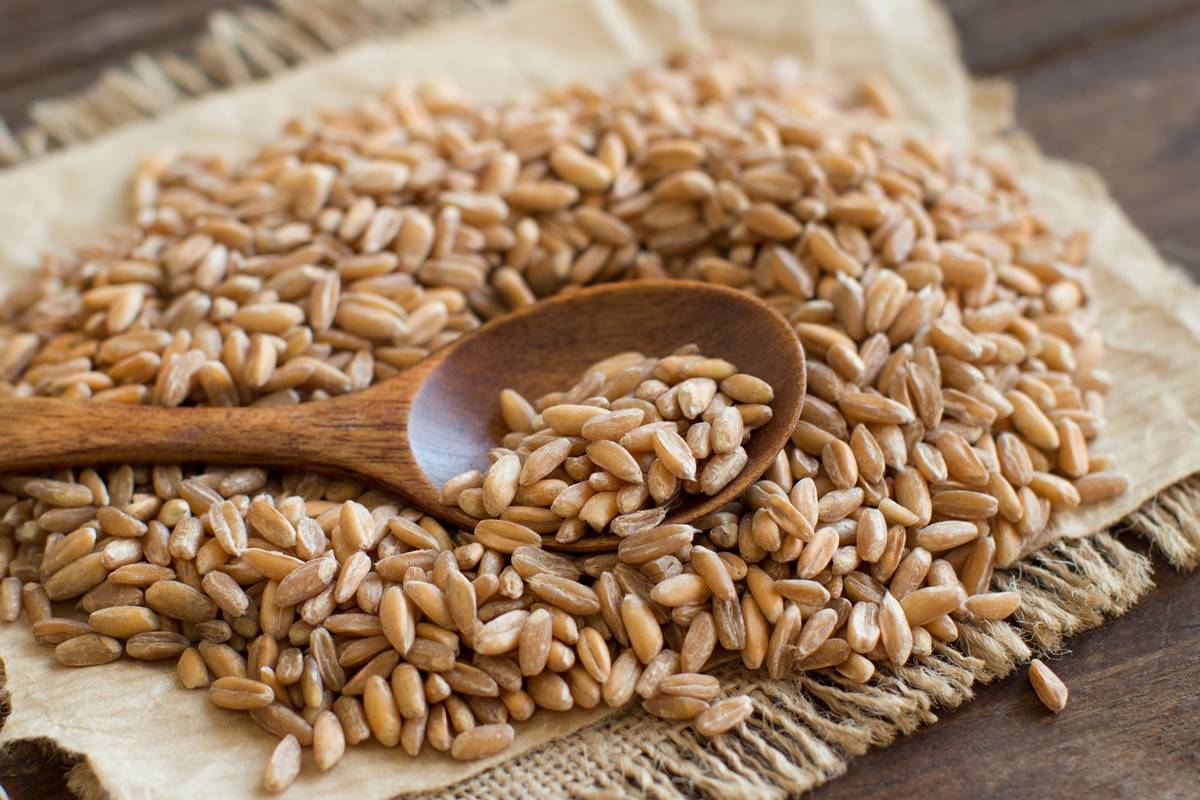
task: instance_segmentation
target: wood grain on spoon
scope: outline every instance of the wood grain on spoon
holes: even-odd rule
[[[438,500],[441,484],[459,472],[486,466],[486,453],[499,439],[498,393],[508,386],[531,398],[574,383],[589,364],[630,349],[659,357],[694,341],[706,355],[725,359],[770,383],[775,391],[772,420],[755,432],[747,445],[748,463],[743,472],[717,495],[688,497],[668,518],[677,522],[694,520],[733,500],[762,474],[789,437],[800,415],[805,389],[804,352],[791,326],[761,300],[733,289],[691,281],[647,281],[603,285],[556,296],[493,321],[399,375],[361,391],[324,401],[288,406],[229,408],[132,406],[38,398],[0,403],[0,470],[8,472],[103,463],[177,463],[250,464],[310,469],[352,476],[397,493],[427,514],[469,530],[476,520]],[[576,550],[611,549],[611,542],[597,538],[576,543]]]

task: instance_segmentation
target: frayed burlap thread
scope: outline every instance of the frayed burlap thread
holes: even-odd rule
[[[14,133],[0,118],[0,166],[18,164],[66,145],[82,142],[132,122],[153,117],[193,97],[283,72],[295,65],[325,55],[365,39],[392,36],[434,22],[497,5],[504,0],[276,0],[271,8],[245,6],[216,12],[209,18],[206,32],[198,37],[189,56],[136,54],[126,65],[106,69],[91,87],[73,95],[37,100],[28,108],[29,124]]]
[[[1095,627],[1107,619],[1125,613],[1152,584],[1152,566],[1148,558],[1126,547],[1105,531],[1087,539],[1058,542],[1028,557],[1014,569],[994,579],[997,589],[1014,589],[1022,594],[1022,603],[1017,615],[1017,624],[1038,651],[1059,652],[1065,638]]]
[[[1128,527],[1151,541],[1172,565],[1187,570],[1200,566],[1200,476],[1192,476],[1166,489],[1150,500],[1126,520]]]

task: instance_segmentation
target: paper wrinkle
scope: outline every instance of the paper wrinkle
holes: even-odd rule
[[[1106,366],[1117,379],[1108,400],[1108,424],[1096,451],[1116,453],[1132,489],[1120,499],[1059,516],[1043,540],[1084,535],[1114,524],[1162,489],[1200,470],[1200,290],[1162,260],[1114,203],[1091,170],[1041,157],[1028,137],[1012,132],[1011,87],[995,81],[972,84],[958,59],[951,22],[933,0],[842,0],[761,0],[751,3],[710,0],[517,0],[505,7],[408,34],[399,41],[373,41],[297,67],[276,78],[187,102],[157,119],[138,122],[0,175],[0,194],[7,206],[0,220],[0,289],[12,284],[46,252],[67,252],[93,239],[127,216],[126,183],[139,158],[165,146],[243,156],[271,138],[286,120],[324,106],[345,106],[379,93],[398,75],[445,75],[479,98],[498,101],[517,92],[576,79],[603,82],[679,48],[713,39],[739,42],[763,54],[796,56],[813,71],[849,83],[871,74],[891,80],[916,124],[936,131],[958,146],[973,144],[1013,162],[1034,199],[1064,226],[1091,229],[1098,321],[1111,345]],[[0,741],[48,735],[70,750],[86,753],[97,776],[114,798],[237,797],[253,795],[274,738],[240,715],[212,707],[205,692],[178,690],[172,668],[124,660],[83,671],[59,667],[23,623],[0,626],[0,652],[7,663],[13,710]],[[294,793],[338,800],[368,800],[451,784],[612,713],[601,709],[539,715],[517,726],[517,744],[510,753],[466,765],[429,750],[416,760],[374,744],[352,747],[335,770],[320,775],[309,758]]]

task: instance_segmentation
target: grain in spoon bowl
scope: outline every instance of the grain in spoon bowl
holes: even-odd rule
[[[649,358],[638,352],[619,353],[589,366],[574,386],[542,396],[533,404],[509,387],[500,392],[498,403],[508,434],[488,455],[491,464],[485,471],[473,470],[454,476],[443,486],[441,500],[486,523],[476,526],[476,536],[496,536],[518,524],[529,531],[526,537],[550,533],[560,545],[576,543],[590,533],[609,533],[622,537],[658,526],[685,495],[717,495],[747,467],[748,457],[743,445],[755,429],[771,421],[774,391],[763,379],[740,372],[730,361],[703,356],[695,345],[688,345],[662,359]]]
[[[625,551],[579,557],[542,548],[540,532],[450,529],[382,491],[316,473],[193,465],[115,465],[0,478],[0,617],[25,625],[62,665],[98,666],[117,658],[176,660],[180,686],[204,692],[281,740],[265,760],[264,785],[275,791],[304,776],[299,752],[313,747],[321,770],[369,738],[414,757],[433,749],[466,760],[500,753],[531,715],[640,702],[648,712],[717,736],[754,715],[752,699],[725,698],[706,670],[725,657],[774,677],[829,668],[860,684],[956,641],[960,621],[1010,616],[1020,599],[992,581],[1064,511],[1123,491],[1118,466],[1093,448],[1104,419],[1103,341],[1087,320],[1087,233],[1059,231],[1036,212],[1011,170],[906,128],[886,87],[874,82],[845,94],[738,51],[685,54],[610,87],[567,86],[509,104],[480,104],[442,85],[402,81],[376,102],[294,122],[246,163],[196,154],[150,158],[133,178],[131,224],[71,258],[48,258],[38,275],[5,299],[0,334],[0,394],[170,406],[287,404],[331,398],[391,377],[491,318],[570,288],[610,280],[688,277],[758,294],[791,323],[808,352],[802,419],[760,480],[734,502],[685,526],[627,532]],[[509,460],[489,492],[472,477],[446,487],[446,499],[503,520],[513,469]],[[499,403],[515,437],[538,434],[520,418],[549,412],[509,396]],[[767,403],[720,390],[745,407]]]

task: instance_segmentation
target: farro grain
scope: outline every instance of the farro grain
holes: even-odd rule
[[[578,580],[582,574],[579,567],[574,560],[566,556],[546,551],[534,546],[523,546],[516,549],[512,555],[511,564],[518,574],[527,579],[541,573],[546,573],[572,580]]]
[[[139,633],[158,630],[160,624],[159,617],[155,612],[147,608],[135,606],[115,606],[92,612],[88,618],[88,624],[97,633],[117,639],[127,639]]]
[[[1068,701],[1068,689],[1062,681],[1045,663],[1038,659],[1034,659],[1030,664],[1029,671],[1029,679],[1040,701],[1055,714],[1064,709]]]
[[[208,669],[198,650],[190,646],[181,653],[175,669],[181,685],[185,688],[191,689],[207,687],[210,683]]]
[[[392,646],[385,636],[373,636],[347,642],[339,651],[338,661],[343,668],[351,668],[363,665],[380,653]],[[283,655],[281,653],[278,670],[283,668]],[[292,669],[292,664],[298,665],[298,661],[288,665],[288,669]],[[299,650],[291,650],[298,654]],[[291,683],[289,679],[284,683]]]
[[[448,751],[455,733],[451,730],[449,717],[444,704],[439,703],[432,707],[426,725],[426,734],[427,740],[434,749],[444,752]]]
[[[94,632],[87,622],[72,619],[57,617],[49,617],[33,623],[32,628],[35,640],[41,645],[54,646],[71,638]]]
[[[43,583],[46,596],[51,600],[57,601],[77,597],[101,584],[108,576],[109,570],[103,563],[103,554],[93,552],[79,558],[58,570]]]
[[[285,553],[253,547],[249,547],[242,551],[240,558],[255,570],[266,577],[280,582],[305,563],[302,559]]]
[[[624,537],[618,546],[618,557],[624,563],[638,565],[643,564],[665,555],[670,555],[691,544],[696,531],[692,526],[684,524],[663,525]]]
[[[402,724],[400,744],[407,754],[414,757],[420,754],[422,747],[427,735],[428,714],[412,719],[405,719]]]
[[[959,586],[930,586],[909,593],[901,599],[901,606],[910,626],[924,625],[960,607],[966,600],[965,594]]]
[[[645,410],[638,408],[628,408],[611,411],[592,417],[585,422],[581,428],[581,435],[587,440],[607,440],[618,441],[625,434],[641,425],[645,417]]]
[[[574,665],[566,670],[565,676],[574,705],[586,709],[596,708],[602,700],[602,688],[601,683],[597,681],[582,667],[578,665]],[[495,721],[506,721],[507,713],[504,718]],[[498,709],[503,712],[504,708],[501,704]]]
[[[612,665],[611,655],[603,634],[594,627],[588,626],[581,630],[576,647],[579,665],[596,681],[600,684],[606,683],[611,673]]]
[[[301,771],[301,747],[295,736],[288,733],[275,747],[265,767],[262,779],[263,788],[267,791],[273,793],[280,793],[293,783]]]
[[[932,560],[930,552],[919,545],[910,550],[901,560],[889,581],[889,591],[899,600],[903,600],[906,596],[920,587],[926,580]]]
[[[963,605],[970,614],[979,619],[1004,619],[1012,615],[1020,607],[1021,601],[1020,595],[1013,591],[976,594],[967,598]]]
[[[243,678],[247,677],[245,660],[237,650],[225,644],[211,642],[203,640],[198,643],[197,648],[207,667],[217,678],[226,677],[234,677]]]
[[[421,580],[407,580],[404,585],[404,591],[415,607],[421,612],[425,619],[438,626],[445,628],[454,628],[454,621],[447,604],[445,594],[435,584]]]
[[[54,613],[50,605],[50,597],[46,590],[39,583],[26,583],[20,590],[20,603],[25,610],[25,615],[34,626],[44,619],[49,619]]]
[[[265,707],[274,701],[274,693],[268,685],[259,681],[235,676],[218,677],[209,688],[211,701],[219,707],[236,710],[246,710]]]
[[[549,670],[545,670],[537,674],[528,677],[526,683],[526,689],[537,705],[539,707],[555,711],[566,711],[571,709],[575,703],[567,681],[556,672]]]
[[[701,472],[700,481],[700,487],[705,494],[711,496],[718,493],[744,469],[748,460],[748,455],[741,446],[728,453],[718,453],[710,458]]]
[[[503,613],[486,623],[475,632],[474,649],[483,655],[500,655],[516,648],[522,630],[530,613],[518,608]]]
[[[916,544],[921,547],[932,552],[940,552],[952,549],[973,540],[979,535],[979,531],[975,524],[968,521],[947,520],[926,525],[916,531]]]
[[[846,640],[853,651],[862,654],[868,654],[874,650],[879,640],[880,632],[878,613],[879,607],[876,603],[867,601],[859,601],[854,603],[847,622],[845,633]]]
[[[794,658],[792,644],[801,627],[801,613],[799,607],[789,603],[781,614],[772,631],[768,645],[766,656],[767,673],[773,677],[780,677],[790,671]]]
[[[565,577],[549,573],[541,573],[531,577],[527,583],[528,588],[536,595],[546,602],[571,614],[585,615],[599,613],[600,603],[595,591],[583,584]]]
[[[427,711],[426,701],[422,684],[422,677],[419,671],[410,664],[400,664],[392,671],[390,679],[392,691],[399,714],[406,719],[413,719],[423,716]]]
[[[161,580],[169,580],[175,577],[175,572],[171,569],[143,562],[121,564],[119,559],[114,558],[104,565],[108,567],[115,567],[107,579],[115,584],[141,587],[145,587]],[[130,550],[123,554],[124,558],[130,560],[142,557],[140,545],[134,550]],[[109,555],[106,548],[102,555]],[[126,542],[115,542],[115,544],[126,544]]]
[[[672,608],[700,603],[708,599],[711,594],[703,578],[695,573],[682,573],[661,580],[653,586],[650,595],[653,601],[667,608]],[[643,565],[644,573],[648,565]]]
[[[928,630],[921,626],[915,626],[911,628],[913,640],[912,655],[919,657],[929,656],[933,650],[933,640],[931,635]]]
[[[366,720],[373,735],[384,747],[394,747],[399,743],[401,718],[394,701],[393,696],[386,680],[380,676],[372,676],[365,684],[363,695],[363,706]]]
[[[652,442],[653,449],[664,467],[673,475],[682,480],[697,480],[697,466],[695,457],[685,439],[676,432],[666,428],[660,428],[654,431]]]
[[[815,580],[789,579],[782,579],[774,581],[774,588],[783,598],[804,606],[822,607],[831,598],[828,590]]]
[[[518,660],[522,674],[526,676],[535,675],[545,669],[553,639],[552,619],[549,610],[542,608],[532,611],[520,633],[518,643]]]
[[[384,650],[368,660],[345,684],[342,689],[342,694],[348,696],[355,696],[363,693],[367,681],[373,676],[388,677],[399,662],[400,654],[392,650]],[[302,658],[297,669],[297,680],[302,680],[307,664]],[[431,656],[427,653],[421,663],[428,664]]]
[[[856,652],[852,652],[844,661],[835,667],[839,673],[851,681],[862,684],[867,683],[874,674],[876,668],[874,663],[868,658]]]
[[[246,522],[249,528],[275,546],[285,548],[290,548],[296,546],[297,536],[296,529],[283,513],[272,505],[263,500],[256,500],[251,504],[246,516]]]
[[[747,719],[753,714],[753,704],[748,696],[743,695],[725,699],[711,705],[695,717],[693,724],[696,730],[703,735],[711,738],[727,732],[735,728]]]
[[[838,489],[828,492],[820,498],[818,507],[819,521],[825,523],[836,522],[847,517],[861,507],[865,496],[863,490],[858,487],[846,489]]]
[[[362,704],[357,698],[344,695],[333,702],[332,710],[336,714],[341,725],[347,744],[356,745],[370,737],[370,730]]]
[[[663,719],[674,721],[685,721],[693,719],[708,707],[708,702],[692,697],[682,697],[660,694],[643,701],[643,708],[648,712]]]
[[[51,506],[64,507],[72,507],[87,506],[93,504],[94,500],[91,490],[81,484],[65,481],[46,479],[32,479],[24,482],[21,488],[24,493]]]
[[[848,644],[842,638],[829,638],[818,647],[809,656],[797,662],[797,668],[807,671],[835,667],[847,660],[851,654]]]
[[[1005,393],[1005,398],[1013,407],[1011,418],[1014,426],[1029,442],[1042,449],[1052,451],[1058,449],[1060,442],[1058,432],[1053,424],[1028,394],[1018,390],[1013,390]]]
[[[803,660],[813,654],[830,637],[838,623],[838,612],[831,608],[823,608],[815,614],[804,620],[804,624],[796,641],[796,657]]]
[[[708,661],[714,651],[717,641],[716,627],[712,614],[703,611],[694,618],[688,628],[679,656],[681,669],[686,672],[699,672]]]
[[[838,535],[835,529],[831,527],[822,527],[815,532],[811,541],[807,543],[796,562],[795,573],[798,578],[805,579],[813,578],[823,571],[829,564],[838,546]]]
[[[713,551],[701,546],[695,546],[691,552],[691,565],[704,582],[708,590],[714,595],[723,600],[732,601],[737,598],[736,588],[727,568],[721,558]]]
[[[274,601],[281,607],[294,606],[322,592],[331,582],[338,569],[338,562],[331,556],[325,556],[309,561],[288,573],[279,583],[275,592]]]
[[[501,553],[510,554],[518,547],[522,545],[541,545],[541,537],[527,527],[510,521],[491,519],[493,520],[483,520],[476,526],[475,533],[476,540],[493,550]]]
[[[691,672],[680,672],[663,678],[659,685],[659,695],[693,698],[708,702],[717,698],[721,692],[719,680],[714,676]]]
[[[767,501],[766,509],[776,524],[789,535],[805,542],[812,541],[814,534],[814,527],[811,519],[787,497],[780,494],[772,494]]]
[[[451,756],[459,760],[477,760],[502,752],[511,745],[515,734],[513,728],[507,724],[500,723],[476,726],[455,736],[450,747]]]
[[[10,576],[0,580],[0,618],[5,622],[12,622],[18,619],[22,608],[22,597],[21,593],[22,583],[19,578]]]
[[[95,633],[87,633],[64,640],[54,647],[54,657],[61,665],[73,667],[85,667],[108,663],[119,658],[122,652],[122,645],[118,640]]]
[[[312,725],[313,731],[313,740],[314,760],[319,770],[326,771],[333,767],[344,755],[346,746],[346,740],[342,725],[335,713],[329,710],[320,712]]]
[[[74,508],[62,508],[50,509],[43,512],[36,518],[37,527],[50,532],[67,532],[84,525],[93,524],[98,510],[93,507],[85,506]]]
[[[663,649],[645,666],[636,682],[635,691],[639,697],[646,699],[656,696],[659,692],[661,682],[667,677],[678,672],[680,668],[680,655],[673,650]]]
[[[899,601],[889,592],[885,592],[880,604],[878,617],[880,633],[880,641],[886,651],[888,658],[894,666],[901,666],[907,661],[913,645],[912,633]]]
[[[647,664],[663,648],[663,638],[662,631],[647,602],[636,594],[626,593],[622,599],[620,609],[621,619],[633,649],[643,664]]]
[[[1099,471],[1090,473],[1077,479],[1074,483],[1082,504],[1089,504],[1106,500],[1119,495],[1125,491],[1128,486],[1128,479],[1120,473],[1108,471]]]
[[[63,567],[92,552],[97,539],[96,530],[90,526],[78,529],[63,537],[52,547],[48,547],[42,558],[41,570],[44,576],[48,576],[53,574]]]
[[[485,473],[483,483],[483,499],[485,509],[490,516],[497,516],[511,504],[518,487],[518,479],[521,474],[521,463],[516,454],[508,454],[496,461]]]
[[[994,565],[995,547],[995,540],[989,537],[976,540],[971,546],[971,550],[966,562],[962,568],[962,584],[968,595],[985,592],[991,580]]]
[[[1062,477],[1041,471],[1034,471],[1028,485],[1036,494],[1049,500],[1055,509],[1069,510],[1078,506],[1082,498],[1073,483]]]

